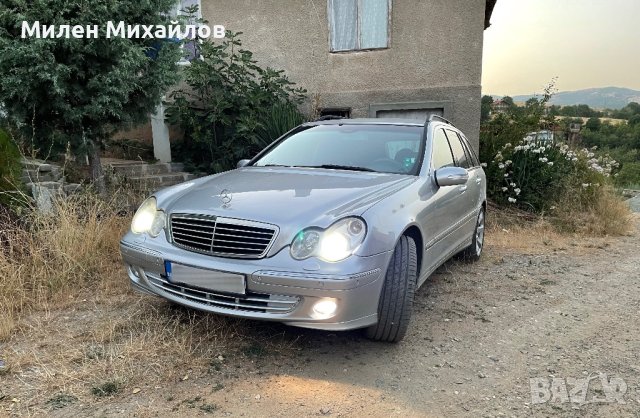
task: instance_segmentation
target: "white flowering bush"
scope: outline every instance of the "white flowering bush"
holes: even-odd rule
[[[538,143],[524,139],[516,144],[504,143],[485,165],[488,179],[488,193],[490,198],[498,203],[518,206],[523,209],[539,212],[546,211],[559,204],[561,200],[570,196],[579,203],[588,204],[596,199],[598,191],[607,181],[607,177],[614,175],[619,164],[607,155],[597,157],[594,149],[585,149],[573,150],[565,143]]]
[[[558,124],[552,116],[545,115],[544,106],[550,98],[554,86],[550,85],[541,99],[528,101],[526,106],[517,108],[518,110],[499,115],[482,124],[480,139],[480,158],[483,163],[488,180],[487,190],[489,198],[499,204],[516,207],[534,212],[545,212],[554,207],[567,207],[567,202],[571,200],[573,210],[588,210],[593,207],[603,186],[609,182],[608,178],[617,175],[620,165],[607,154],[600,155],[596,147],[590,148],[574,149],[557,139],[538,141],[528,133],[543,130],[552,130]]]

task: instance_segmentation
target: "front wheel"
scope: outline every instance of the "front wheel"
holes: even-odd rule
[[[403,339],[407,331],[410,320],[417,280],[417,252],[414,240],[406,236],[402,236],[397,244],[387,270],[378,306],[378,323],[366,329],[366,336],[374,341],[397,342]]]
[[[477,261],[481,256],[483,250],[485,234],[485,209],[481,208],[477,218],[477,220],[471,245],[464,250],[463,254],[465,258],[471,261]]]

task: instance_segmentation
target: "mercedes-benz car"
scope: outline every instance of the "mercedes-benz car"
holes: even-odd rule
[[[478,259],[483,251],[486,199],[486,178],[474,150],[462,132],[439,116],[425,121],[390,119],[336,119],[304,123],[275,141],[252,159],[239,161],[237,169],[194,180],[156,192],[142,204],[132,219],[131,230],[121,240],[121,253],[134,289],[164,298],[173,303],[223,315],[281,322],[295,326],[327,330],[365,329],[368,336],[375,340],[397,342],[407,334],[415,292],[440,265],[459,252],[471,259]]]

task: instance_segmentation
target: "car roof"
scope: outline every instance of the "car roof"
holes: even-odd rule
[[[426,123],[416,119],[372,118],[357,118],[355,119],[346,118],[342,119],[333,119],[314,121],[305,123],[306,126],[321,125],[333,125],[356,124],[383,125],[419,126],[424,127]]]

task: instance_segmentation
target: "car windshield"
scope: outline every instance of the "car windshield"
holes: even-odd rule
[[[358,124],[337,124],[335,125],[318,125],[302,128],[281,141],[253,164],[255,166],[281,166],[308,167],[362,171],[370,171],[400,174],[417,174],[421,160],[419,156],[422,149],[422,139],[423,127],[406,125]]]

